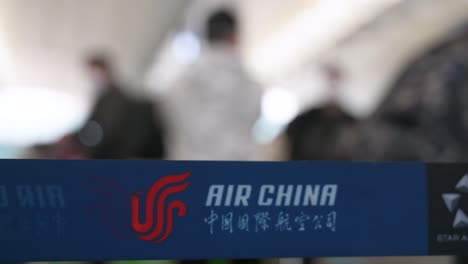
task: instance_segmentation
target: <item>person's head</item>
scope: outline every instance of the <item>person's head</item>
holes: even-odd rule
[[[98,54],[93,54],[87,58],[86,63],[87,72],[91,77],[93,82],[98,86],[104,86],[108,85],[112,82],[114,77],[112,68],[110,60],[106,55]]]
[[[232,45],[236,44],[238,32],[238,27],[236,19],[233,13],[226,9],[220,9],[213,13],[208,17],[206,28],[206,37],[207,41],[211,44],[225,44]]]

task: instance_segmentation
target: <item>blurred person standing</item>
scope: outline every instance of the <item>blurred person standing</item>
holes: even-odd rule
[[[285,138],[288,151],[287,155],[287,159],[297,161],[345,161],[354,160],[354,153],[356,150],[356,145],[359,141],[359,135],[358,122],[354,118],[341,108],[336,99],[337,94],[342,84],[343,78],[343,72],[339,67],[332,65],[326,65],[323,70],[330,94],[330,100],[321,107],[309,109],[293,119],[286,129]],[[313,258],[308,258],[303,261],[306,264],[312,264],[318,261]]]
[[[437,162],[466,162],[468,158],[468,103],[467,99],[468,93],[468,28],[465,28],[440,45],[427,52],[415,60],[403,71],[398,79],[392,86],[389,93],[367,126],[368,142],[368,156],[378,160],[395,160]]]
[[[182,72],[169,90],[165,102],[165,106],[168,129],[168,150],[170,159],[183,160],[254,160],[259,158],[258,150],[253,135],[253,127],[260,114],[261,91],[251,80],[243,67],[239,52],[238,23],[233,13],[229,10],[222,9],[215,12],[207,19],[205,35],[208,46],[196,61]],[[235,260],[234,263],[255,264],[258,260]],[[192,260],[194,261],[183,261],[184,264],[193,264],[204,263],[204,261]]]
[[[369,159],[380,161],[444,162],[467,162],[468,158],[468,30],[466,26],[440,45],[427,52],[415,60],[403,71],[398,79],[392,86],[390,92],[372,119],[366,126],[367,145],[363,145]],[[468,264],[468,257],[458,257],[457,264]]]
[[[288,126],[286,130],[286,139],[288,147],[288,160],[338,160],[343,161],[348,160],[352,160],[358,137],[357,121],[340,107],[335,98],[343,79],[343,74],[340,68],[332,65],[329,65],[324,68],[324,72],[331,95],[331,99],[324,105],[320,107],[307,110],[295,118]]]
[[[206,25],[206,40],[209,44],[198,59],[179,76],[179,78],[169,90],[166,99],[166,114],[169,126],[168,143],[169,158],[183,160],[254,160],[259,158],[258,151],[251,131],[260,113],[261,90],[254,85],[243,67],[239,53],[238,30],[238,24],[234,15],[228,10],[221,9],[215,12],[208,19]]]
[[[86,61],[86,66],[89,73],[99,94],[97,101],[86,123],[74,136],[75,141],[67,140],[68,145],[78,144],[81,151],[80,156],[87,158],[98,159],[154,158],[159,159],[164,156],[163,127],[159,114],[154,108],[153,102],[139,101],[126,95],[121,87],[117,82],[110,61],[106,56],[100,55],[93,55]],[[64,147],[60,148],[76,150],[76,147],[72,146]],[[77,156],[76,151],[73,151],[73,156]]]
[[[110,61],[105,55],[92,55],[86,62],[86,67],[94,83],[96,89],[99,94],[95,105],[85,125],[74,134],[66,136],[55,145],[56,158],[75,159],[160,159],[164,157],[165,151],[163,137],[163,125],[153,102],[139,101],[125,94],[122,87],[117,82]],[[95,261],[91,264],[105,264],[105,261]]]

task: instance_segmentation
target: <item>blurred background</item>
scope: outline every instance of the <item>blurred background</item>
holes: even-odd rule
[[[158,159],[245,160],[433,161],[444,162],[467,162],[468,153],[468,0],[294,0],[282,1],[260,0],[39,0],[0,0],[0,158],[88,159],[131,158]],[[468,263],[461,258],[449,256],[425,258],[348,258],[245,260],[249,263],[309,264],[319,263]],[[210,263],[230,263],[226,259]]]

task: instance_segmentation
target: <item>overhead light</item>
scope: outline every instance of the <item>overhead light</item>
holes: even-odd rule
[[[176,59],[180,63],[185,64],[189,64],[196,60],[200,54],[201,48],[201,44],[197,36],[191,32],[185,31],[177,34],[174,38],[172,44],[172,51]]]
[[[86,117],[88,109],[87,104],[77,98],[62,92],[38,86],[15,86],[0,90],[0,144],[24,146],[42,143],[51,143],[58,139],[65,134],[70,132],[78,128],[82,124]]]
[[[299,104],[297,99],[295,95],[291,92],[283,88],[274,88],[267,90],[262,98],[261,106],[262,108],[262,116],[268,121],[272,123],[279,124],[286,124],[291,120],[298,114],[299,110]]]
[[[150,93],[155,93],[157,94],[166,92],[178,78],[180,73],[190,64],[194,62],[200,55],[202,47],[201,40],[192,32],[188,31],[184,31],[173,35],[165,41],[162,47],[156,56],[152,66],[146,76],[145,81],[146,88],[148,88]]]

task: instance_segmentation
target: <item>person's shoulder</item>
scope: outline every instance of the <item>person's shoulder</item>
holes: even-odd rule
[[[294,118],[292,122],[298,122],[302,121],[313,120],[319,117],[319,115],[320,117],[322,112],[320,108],[315,108],[309,108],[302,112]]]
[[[309,108],[298,115],[289,122],[286,129],[288,134],[291,133],[297,132],[299,130],[303,129],[304,127],[311,126],[315,125],[318,120],[320,119],[321,113],[320,109],[318,108]]]

